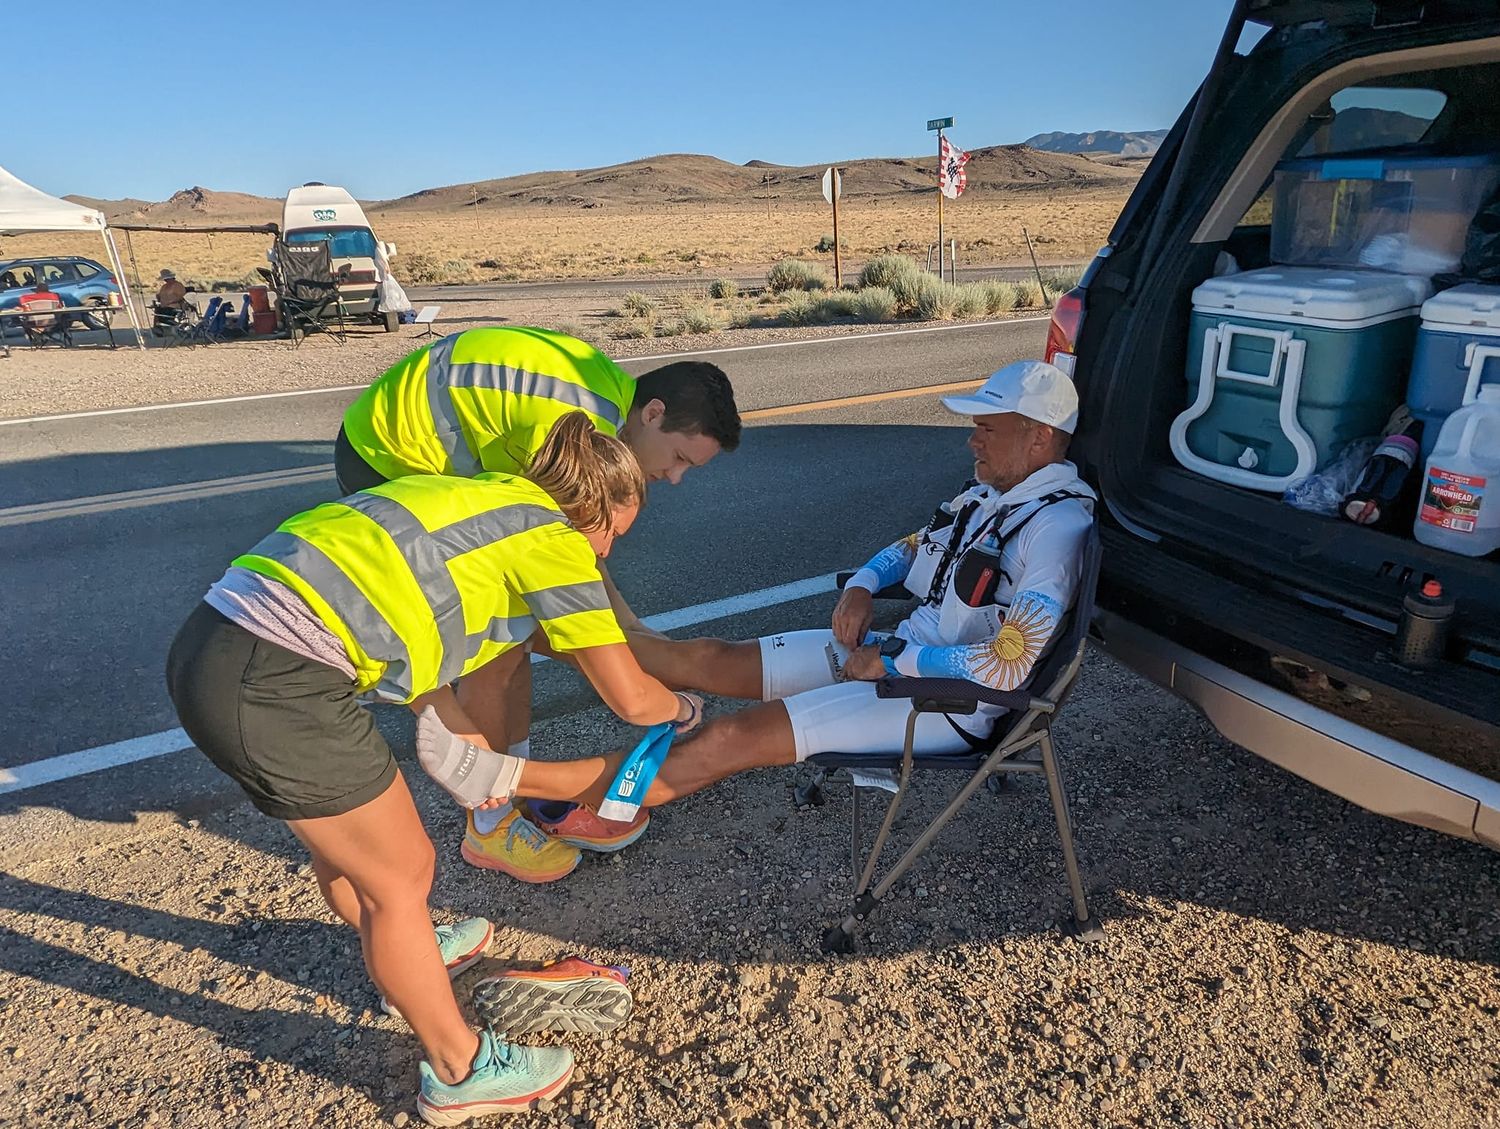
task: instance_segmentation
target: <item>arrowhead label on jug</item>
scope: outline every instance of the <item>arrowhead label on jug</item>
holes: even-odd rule
[[[1468,533],[1475,530],[1487,482],[1485,478],[1458,474],[1433,466],[1429,472],[1423,495],[1420,513],[1420,521],[1457,532]]]

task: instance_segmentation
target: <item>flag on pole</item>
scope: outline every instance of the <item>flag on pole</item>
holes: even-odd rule
[[[970,158],[970,154],[952,145],[945,135],[940,137],[940,149],[939,187],[943,195],[950,199],[956,199],[966,188],[966,176],[964,166]]]

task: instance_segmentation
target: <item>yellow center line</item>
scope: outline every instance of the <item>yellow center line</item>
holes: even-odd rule
[[[919,396],[972,390],[982,384],[983,380],[967,380],[948,383],[808,402],[751,410],[740,413],[742,421],[854,406]]]

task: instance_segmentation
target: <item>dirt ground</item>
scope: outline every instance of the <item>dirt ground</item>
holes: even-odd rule
[[[794,808],[791,769],[743,776],[657,813],[647,838],[619,856],[594,856],[562,884],[530,888],[458,861],[461,816],[421,774],[405,766],[442,860],[433,903],[440,920],[482,912],[499,924],[493,960],[462,978],[460,992],[488,970],[578,952],[632,967],[636,1015],[610,1038],[539,1036],[574,1046],[580,1073],[556,1102],[507,1124],[612,1129],[671,1124],[776,1129],[792,1126],[1291,1126],[1462,1129],[1500,1124],[1500,868],[1493,852],[1360,812],[1228,745],[1186,706],[1095,655],[1058,729],[1088,888],[1107,940],[1083,947],[1057,933],[1067,894],[1043,783],[1028,777],[997,795],[981,792],[869,926],[854,957],[822,956],[818,936],[847,903],[848,788],[835,786],[825,807]],[[356,1126],[411,1124],[418,1048],[400,1022],[379,1014],[352,936],[329,918],[296,842],[242,801],[153,823],[123,844],[28,862],[1,878],[0,1107],[14,1126]],[[534,736],[539,755],[567,755],[625,734],[598,709],[542,723]],[[910,837],[953,785],[935,781],[897,825]],[[804,626],[827,617],[824,598],[797,606]]]
[[[406,283],[449,283],[699,273],[707,280],[742,266],[768,264],[789,256],[817,260],[832,270],[832,211],[823,204],[772,200],[762,204],[703,204],[585,209],[538,207],[481,208],[470,215],[372,212],[368,218],[380,238],[397,244],[394,272]],[[950,202],[945,210],[945,238],[957,241],[961,266],[1028,262],[1025,227],[1042,262],[1085,262],[1105,241],[1130,191],[1128,187],[998,193]],[[268,236],[140,232],[119,241],[127,272],[151,283],[164,266],[191,280],[245,280],[266,263]],[[894,250],[922,257],[937,238],[936,194],[904,198],[850,198],[840,209],[840,242],[852,263]],[[6,239],[0,255],[77,254],[96,259],[104,252],[97,238],[40,235]],[[828,236],[827,251],[814,251],[822,237]]]

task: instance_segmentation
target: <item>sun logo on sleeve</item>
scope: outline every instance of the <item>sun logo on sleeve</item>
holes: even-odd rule
[[[1037,592],[1023,592],[1013,602],[996,637],[984,647],[973,668],[973,678],[1003,690],[1015,689],[1026,679],[1057,625],[1060,609],[1056,602]]]

